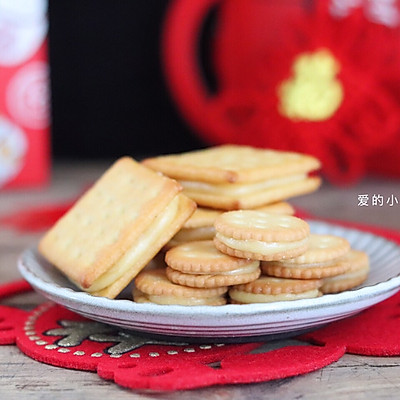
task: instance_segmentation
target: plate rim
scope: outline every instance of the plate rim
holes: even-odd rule
[[[103,297],[97,297],[85,292],[62,286],[54,282],[48,282],[37,276],[26,263],[28,257],[34,256],[40,266],[39,254],[36,246],[24,250],[18,258],[18,268],[23,277],[37,290],[45,296],[49,294],[56,298],[60,298],[69,302],[74,301],[82,306],[89,305],[113,311],[128,313],[149,313],[164,316],[175,314],[182,316],[189,314],[193,316],[211,316],[216,318],[228,315],[235,317],[246,316],[263,313],[278,314],[284,312],[300,312],[306,310],[342,306],[356,300],[360,302],[372,297],[384,296],[393,291],[400,288],[400,272],[396,275],[383,281],[356,289],[334,294],[326,294],[320,297],[311,299],[303,299],[292,301],[282,301],[270,303],[237,304],[229,304],[218,306],[199,306],[161,305],[148,303],[136,303],[128,299],[110,299]],[[366,235],[391,243],[400,253],[400,245],[392,240],[380,235],[371,232],[322,221],[310,220],[310,224],[341,228],[348,232]],[[61,303],[51,298],[51,300],[66,307],[65,303]]]

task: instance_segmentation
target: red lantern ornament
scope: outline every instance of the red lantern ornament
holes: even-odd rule
[[[396,145],[400,145],[400,99],[389,83],[400,77],[399,25],[397,19],[385,23],[371,19],[365,2],[361,1],[351,7],[344,1],[318,0],[306,9],[300,2],[290,1],[281,2],[249,0],[203,0],[194,2],[189,0],[176,0],[172,4],[166,19],[163,44],[165,71],[171,92],[184,116],[201,135],[212,144],[233,143],[304,152],[314,155],[322,161],[325,174],[331,181],[341,183],[354,181],[367,172],[372,158]],[[198,47],[200,34],[205,19],[214,7],[217,11],[211,58],[217,84],[215,93],[208,88],[198,61]],[[400,8],[397,2],[392,5],[397,12]]]

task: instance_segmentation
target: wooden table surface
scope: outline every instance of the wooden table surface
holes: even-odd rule
[[[338,361],[318,371],[297,377],[263,383],[243,385],[231,385],[188,391],[165,393],[138,392],[122,388],[113,383],[99,378],[96,373],[69,370],[39,363],[22,354],[15,346],[0,346],[0,399],[102,399],[106,398],[119,399],[191,399],[195,398],[210,399],[325,399],[393,399],[399,397],[400,385],[400,357],[373,357],[346,355]],[[396,229],[400,229],[400,203],[400,180],[386,180],[368,178],[355,185],[344,188],[338,188],[325,183],[317,193],[291,200],[292,203],[319,216],[359,222]],[[75,198],[86,187],[96,179],[110,163],[84,164],[55,164],[51,184],[44,189],[5,191],[0,193],[0,215],[30,206],[47,204]],[[0,227],[0,282],[6,282],[21,278],[16,267],[17,257],[23,249],[33,244],[40,237],[40,233],[23,233]],[[4,300],[0,304],[30,309],[44,301],[43,297],[33,292]],[[362,196],[368,199],[368,206],[359,205]],[[384,199],[383,204],[373,204],[373,199]]]

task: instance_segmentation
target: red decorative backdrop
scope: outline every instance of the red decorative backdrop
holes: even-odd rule
[[[306,3],[301,1],[213,0],[174,0],[171,5],[164,25],[163,50],[165,71],[170,90],[181,112],[199,134],[214,145],[227,142],[311,153],[321,159],[324,172],[329,179],[338,183],[351,182],[370,172],[400,176],[400,167],[396,160],[400,144],[400,85],[400,3],[396,0],[385,2],[361,0],[354,2],[343,0],[320,0]],[[211,90],[205,79],[198,52],[204,24],[212,9],[217,10],[208,57],[216,82],[216,91]],[[293,101],[293,96],[297,96],[297,107],[302,104],[302,109],[294,114],[285,112],[288,102]],[[317,66],[311,58],[322,52],[326,57]],[[299,60],[305,64],[302,76],[299,70]],[[323,105],[325,110],[316,116]],[[310,82],[318,78],[317,85]],[[336,92],[336,100],[330,98]]]
[[[47,181],[50,172],[49,105],[49,70],[47,48],[47,0],[31,0],[27,2],[20,2],[12,0],[5,0],[0,3],[0,190],[5,187],[28,186],[43,184]]]

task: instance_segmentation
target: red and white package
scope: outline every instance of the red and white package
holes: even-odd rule
[[[47,14],[47,0],[0,0],[0,190],[5,188],[40,185],[46,182],[49,176],[50,164],[49,128],[50,124],[49,101],[49,71],[47,49],[47,33],[48,29]]]

